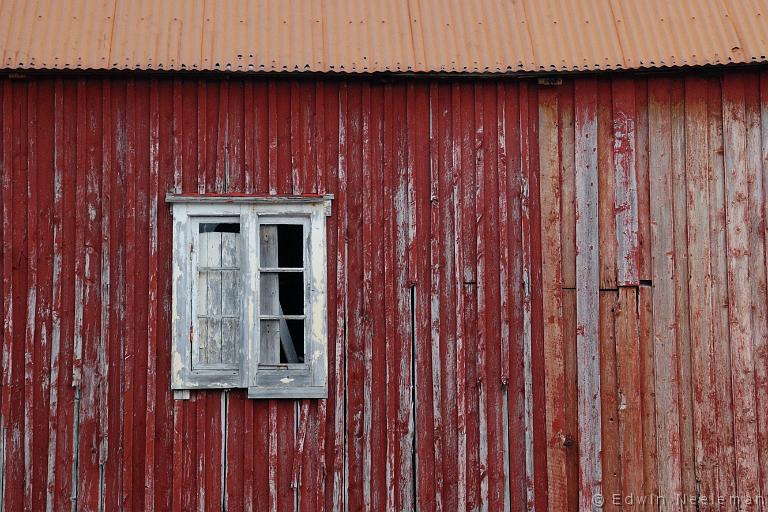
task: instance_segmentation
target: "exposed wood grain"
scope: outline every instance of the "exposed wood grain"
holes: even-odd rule
[[[716,491],[717,437],[716,425],[711,416],[716,410],[716,397],[715,374],[717,365],[711,316],[712,306],[712,279],[710,253],[709,197],[707,111],[707,82],[700,79],[687,79],[685,86],[685,129],[686,139],[685,152],[687,231],[687,254],[690,278],[688,283],[689,313],[691,333],[693,412],[694,437],[696,441],[695,450],[696,478],[701,482],[701,495],[714,496]]]
[[[635,145],[636,155],[635,161],[637,182],[638,238],[638,275],[641,280],[650,281],[652,276],[651,267],[652,263],[651,250],[651,233],[649,165],[649,133],[648,82],[644,79],[636,79],[635,84],[635,108],[636,116],[635,129],[636,141]]]
[[[764,406],[768,401],[768,368],[765,364],[768,351],[768,297],[766,281],[766,257],[765,238],[766,232],[764,179],[760,95],[760,77],[756,74],[745,75],[746,131],[746,165],[749,200],[748,220],[749,232],[749,271],[751,292],[752,340],[755,388],[756,417],[758,429],[757,434],[757,447],[759,455],[765,452],[768,447],[768,428],[762,420],[766,416]],[[768,488],[768,459],[759,456],[758,473],[759,477],[757,493],[763,496]]]
[[[616,368],[618,437],[621,469],[621,487],[620,491],[622,496],[641,496],[645,494],[644,487],[643,418],[646,413],[643,408],[643,386],[641,356],[641,346],[639,322],[639,301],[637,287],[619,287],[617,300],[614,308]]]
[[[613,126],[614,142],[613,147],[614,163],[614,209],[615,213],[617,284],[619,286],[639,285],[638,256],[638,197],[636,162],[636,113],[634,80],[613,80],[612,85],[613,115]]]
[[[672,151],[670,88],[670,80],[660,79],[649,82],[649,145],[651,214],[653,301],[653,322],[657,445],[665,449],[665,453],[659,453],[657,470],[659,494],[663,496],[677,496],[682,494],[682,449],[680,417],[680,385],[677,363],[680,356],[677,342],[676,329],[674,223],[673,210],[669,206],[673,204]]]
[[[682,478],[683,492],[689,495],[695,495],[696,481],[694,462],[692,376],[691,359],[691,340],[689,320],[688,285],[689,278],[688,261],[686,246],[686,209],[684,98],[684,82],[676,79],[672,83],[670,91],[671,113],[673,216],[674,273],[676,277],[674,283],[676,310],[675,323],[679,356],[678,365],[680,392],[680,415],[682,466]]]
[[[606,497],[611,497],[602,508],[609,510],[620,510],[620,506],[613,501],[613,496],[622,496],[622,487],[621,442],[618,417],[620,402],[617,373],[617,343],[615,329],[615,310],[618,299],[618,293],[614,290],[600,290],[599,316],[600,372],[600,393],[602,450],[601,454],[602,462],[602,491]]]
[[[598,227],[599,253],[598,262],[600,269],[600,289],[615,289],[617,282],[617,239],[615,214],[615,195],[614,190],[616,172],[614,168],[614,152],[615,144],[613,102],[611,81],[607,79],[599,79],[597,86],[597,103],[595,112],[597,128],[597,136],[595,144],[597,155],[597,187],[599,191],[598,198]]]
[[[592,497],[602,493],[603,473],[601,455],[602,449],[600,397],[601,393],[600,369],[601,365],[598,324],[600,276],[599,267],[598,205],[597,102],[597,82],[592,79],[576,83],[574,116],[575,122],[575,148],[576,248],[576,280],[577,348],[579,389],[578,398],[580,462],[580,493],[579,506],[583,511],[596,508]]]
[[[708,110],[709,200],[710,248],[713,292],[712,310],[711,317],[713,324],[714,340],[721,340],[715,344],[715,358],[720,361],[724,368],[731,368],[731,360],[728,299],[725,196],[725,174],[723,136],[722,86],[719,79],[709,79],[707,86]],[[717,473],[718,495],[730,496],[736,494],[736,483],[734,453],[733,399],[730,371],[716,371],[716,399],[718,426],[718,462]]]
[[[660,495],[657,480],[657,456],[658,452],[656,430],[655,385],[655,360],[653,326],[653,309],[652,286],[641,285],[638,290],[639,355],[640,377],[640,386],[642,397],[642,406],[643,416],[641,421],[642,435],[643,471],[643,492],[647,495]],[[650,511],[655,509],[655,503],[646,503],[644,509]]]
[[[539,135],[542,246],[549,249],[542,252],[544,339],[547,431],[547,474],[549,505],[550,511],[566,509],[566,463],[563,439],[565,432],[565,404],[562,398],[565,392],[563,319],[562,310],[561,231],[561,197],[560,152],[558,142],[558,97],[556,88],[541,91],[539,99]]]
[[[530,134],[533,115],[530,109],[530,88],[524,83],[520,88],[521,176],[520,183],[521,187],[521,235],[523,308],[522,327],[523,349],[523,382],[525,457],[526,507],[530,510],[535,508],[537,498],[536,493],[537,476],[535,472],[534,445],[533,349],[531,289],[531,269],[532,265],[530,180],[532,161],[535,157],[532,153]]]
[[[728,75],[723,82],[723,132],[725,167],[725,193],[726,231],[728,243],[727,273],[730,335],[731,347],[731,376],[733,387],[734,441],[736,471],[736,485],[741,496],[753,496],[759,492],[759,471],[752,454],[757,441],[757,420],[755,406],[755,390],[753,348],[752,341],[753,332],[751,308],[749,262],[749,196],[746,153],[747,149],[746,131],[744,77],[740,75]]]

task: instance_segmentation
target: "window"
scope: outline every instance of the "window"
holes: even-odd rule
[[[327,393],[327,331],[325,218],[330,209],[330,196],[316,197],[171,196],[166,199],[172,204],[174,224],[173,287],[172,317],[173,321],[172,389],[177,390],[247,387],[250,398],[302,398],[325,397]]]

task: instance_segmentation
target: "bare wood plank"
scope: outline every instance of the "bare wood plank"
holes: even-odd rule
[[[648,85],[646,79],[634,78],[635,92],[635,110],[636,114],[635,131],[636,138],[635,147],[635,160],[637,183],[638,239],[638,275],[640,280],[650,281],[652,275],[651,266],[652,260],[651,255],[650,198],[649,165],[649,135],[648,112]]]
[[[562,303],[561,238],[561,191],[558,102],[558,90],[554,88],[541,88],[539,95],[539,141],[542,255],[544,336],[547,449],[547,481],[549,509],[553,511],[566,509],[566,498],[567,480],[565,452],[562,439],[565,431],[565,404],[562,398],[565,392],[564,371],[564,349]]]
[[[734,438],[736,470],[736,484],[740,495],[756,495],[759,491],[759,471],[753,455],[757,440],[757,420],[755,406],[754,362],[752,340],[753,335],[749,265],[750,249],[748,224],[749,206],[749,193],[746,164],[747,160],[744,77],[739,74],[725,76],[723,80],[723,125],[725,168],[726,227],[728,254],[727,264],[729,317],[729,324],[731,347],[731,377],[733,385]]]
[[[682,494],[682,460],[680,432],[680,387],[677,363],[679,356],[676,334],[674,224],[673,212],[669,206],[673,204],[671,119],[670,104],[670,82],[664,78],[649,82],[649,97],[650,181],[653,294],[653,332],[655,340],[654,350],[657,442],[659,446],[670,447],[666,454],[658,458],[658,476],[659,494],[666,496],[676,496]]]
[[[682,79],[674,79],[670,90],[671,102],[671,110],[673,213],[673,235],[675,274],[676,332],[679,355],[680,411],[682,466],[682,479],[683,491],[689,495],[696,495],[696,480],[694,464],[693,407],[691,355],[691,342],[689,321],[688,288],[689,273],[688,268],[686,230],[685,136],[684,125],[684,85]]]
[[[616,365],[616,378],[618,393],[617,412],[621,470],[621,495],[626,496],[644,496],[643,417],[642,389],[641,358],[638,318],[638,292],[636,287],[620,287],[615,309]]]
[[[581,486],[579,505],[582,510],[597,510],[592,497],[602,493],[602,457],[601,414],[600,403],[596,398],[601,396],[600,381],[600,355],[598,331],[600,274],[599,269],[598,203],[597,114],[597,82],[593,78],[575,82],[575,141],[576,175],[575,189],[576,195],[576,245],[577,345],[579,392],[578,403]]]
[[[523,342],[523,374],[524,386],[525,462],[526,504],[528,509],[535,508],[537,480],[534,469],[534,428],[533,403],[532,331],[531,290],[531,231],[530,178],[533,155],[531,145],[530,135],[533,122],[530,103],[531,91],[527,84],[521,84],[520,91],[521,175],[521,249],[523,254],[522,266],[523,310],[522,320]]]
[[[476,281],[478,326],[477,324],[478,347],[477,355],[479,406],[479,457],[480,467],[484,469],[479,473],[480,497],[479,506],[483,509],[489,507],[488,459],[487,380],[487,362],[488,340],[486,317],[487,296],[485,278],[487,263],[485,243],[485,231],[487,218],[486,191],[486,185],[484,165],[485,151],[483,90],[481,84],[476,82],[474,86],[475,128],[475,162],[476,186],[475,190],[476,216],[475,223],[477,227],[476,238],[476,258],[477,276]]]
[[[720,341],[715,343],[715,357],[725,370],[715,373],[718,431],[717,495],[732,496],[736,491],[733,426],[732,387],[730,372],[731,364],[728,299],[725,197],[725,168],[724,164],[722,90],[719,78],[713,78],[708,81],[707,93],[708,111],[709,200],[710,250],[712,278],[712,317],[714,339]]]
[[[657,472],[656,414],[655,403],[655,375],[653,321],[653,290],[651,286],[641,285],[638,290],[639,360],[641,383],[642,409],[643,413],[641,426],[642,430],[643,474],[643,492],[647,495],[658,495]],[[655,504],[647,503],[644,508],[648,511],[655,510]]]
[[[160,94],[157,81],[153,79],[150,85],[150,100],[149,109],[150,125],[149,158],[149,214],[148,219],[149,229],[148,296],[146,397],[145,450],[144,454],[147,483],[144,488],[144,505],[147,510],[155,510],[155,490],[156,416],[157,377],[156,373],[158,346],[158,310],[159,306],[158,279],[159,256],[158,251],[158,204],[160,200],[160,186],[159,182],[160,164]]]
[[[616,276],[617,266],[617,242],[614,202],[614,137],[611,83],[609,79],[598,79],[598,98],[596,110],[597,126],[597,161],[598,203],[598,246],[600,274],[600,289],[615,289],[617,280]]]
[[[689,272],[688,290],[692,364],[693,422],[695,445],[695,461],[696,477],[701,483],[701,495],[713,497],[716,493],[717,437],[717,423],[711,418],[716,411],[715,376],[717,365],[714,354],[714,341],[712,321],[712,277],[710,267],[709,183],[708,175],[707,85],[705,79],[687,78],[685,85],[685,129],[686,139],[685,152],[687,231],[687,253]]]
[[[614,209],[617,250],[616,258],[618,286],[639,285],[638,258],[638,206],[637,195],[635,118],[636,120],[634,79],[614,79],[612,83],[613,115],[614,145]]]
[[[619,432],[618,412],[619,408],[619,394],[617,374],[617,360],[615,326],[615,308],[618,298],[618,292],[613,290],[604,291],[600,290],[599,317],[600,367],[600,388],[602,451],[602,491],[607,498],[602,509],[614,511],[622,508],[614,502],[613,497],[622,495],[621,439]]]
[[[565,401],[567,428],[564,438],[564,444],[566,448],[567,480],[567,510],[578,510],[579,498],[579,448],[576,442],[578,435],[578,387],[576,313],[576,289],[563,289],[563,328],[565,344],[565,360],[564,364],[565,378]]]
[[[558,109],[559,121],[559,142],[561,174],[560,178],[561,194],[560,236],[562,285],[564,288],[575,289],[576,285],[575,268],[576,253],[575,230],[576,221],[575,208],[575,179],[574,124],[574,95],[573,82],[568,82],[559,87]]]
[[[755,346],[755,374],[757,397],[759,435],[761,490],[763,496],[768,495],[768,345],[768,337],[763,333],[756,332],[753,339]],[[759,76],[758,94],[756,110],[759,117],[755,131],[759,131],[757,143],[761,146],[754,150],[760,152],[760,158],[757,162],[757,172],[756,181],[762,181],[759,185],[762,190],[762,203],[752,205],[752,199],[750,208],[763,224],[763,233],[755,232],[753,236],[764,243],[768,238],[768,225],[764,224],[768,216],[768,200],[766,200],[766,191],[768,184],[766,177],[768,158],[768,74],[762,72]],[[761,303],[762,310],[761,315],[765,315],[765,301],[753,294],[755,301]],[[766,269],[760,271],[761,276],[765,276]],[[754,228],[758,232],[760,228],[758,222],[758,227]],[[754,212],[754,209],[760,209],[759,213]],[[766,251],[763,244],[762,250]],[[762,297],[766,296],[765,292]]]
[[[762,167],[760,87],[760,77],[756,74],[745,75],[746,127],[746,166],[749,197],[748,209],[749,243],[749,273],[751,289],[752,337],[755,377],[755,396],[758,425],[757,439],[759,484],[758,493],[764,496],[768,485],[768,476],[765,472],[768,467],[768,461],[764,455],[768,446],[768,426],[759,420],[766,417],[765,410],[760,408],[761,404],[765,405],[768,400],[768,370],[764,363],[768,354],[768,314],[766,301],[768,297],[766,287],[765,224],[764,208],[765,194],[763,187],[764,176]]]

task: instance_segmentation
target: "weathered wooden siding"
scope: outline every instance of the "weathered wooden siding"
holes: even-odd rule
[[[475,510],[571,510],[592,508],[593,496],[602,493],[611,509],[613,496],[664,495],[663,509],[678,509],[677,494],[766,495],[768,488],[768,322],[766,315],[766,182],[768,159],[768,74],[731,72],[650,77],[588,77],[545,86],[530,80],[324,79],[179,79],[135,77],[36,77],[0,81],[2,375],[0,398],[0,501],[3,510],[340,510]],[[192,392],[190,400],[174,401],[169,387],[171,222],[164,196],[168,191],[271,194],[334,193],[328,232],[330,382],[328,400],[248,401],[245,390]]]

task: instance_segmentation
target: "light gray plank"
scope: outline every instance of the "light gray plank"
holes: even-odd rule
[[[260,363],[265,364],[275,364],[280,362],[279,353],[279,320],[261,320],[260,325]]]

